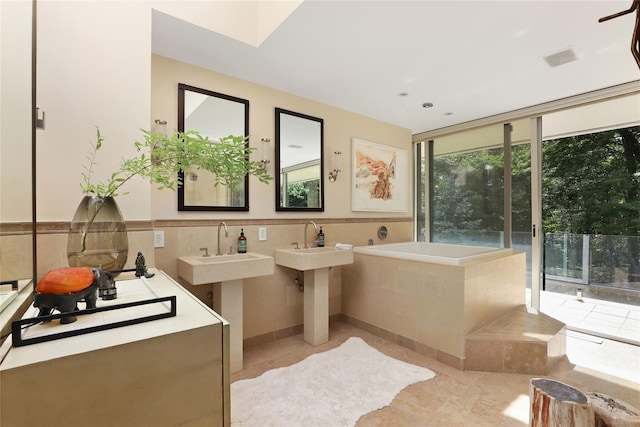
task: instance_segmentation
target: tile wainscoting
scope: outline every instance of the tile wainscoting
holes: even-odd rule
[[[302,243],[305,222],[312,219],[318,226],[322,225],[326,238],[326,246],[332,246],[338,243],[347,243],[355,246],[366,245],[371,238],[375,244],[411,241],[413,234],[412,218],[403,217],[355,218],[332,218],[310,217],[302,219],[295,218],[281,219],[224,219],[126,221],[129,239],[129,255],[125,268],[135,268],[135,254],[139,251],[144,254],[147,266],[161,269],[206,304],[212,306],[213,285],[191,286],[177,276],[177,258],[181,256],[199,255],[203,246],[215,250],[217,246],[217,225],[223,220],[229,228],[229,237],[221,236],[221,249],[231,246],[236,250],[237,238],[242,227],[247,237],[248,251],[273,256],[276,249],[290,248],[292,242]],[[275,265],[274,275],[244,280],[244,340],[260,340],[265,336],[281,336],[289,331],[296,331],[303,323],[303,295],[294,281],[299,276],[297,271]],[[37,254],[38,276],[42,277],[49,270],[67,265],[66,251],[69,222],[38,222],[37,227]],[[342,313],[342,271],[340,266],[330,270],[330,290],[329,315],[333,316]],[[20,236],[22,227],[3,227],[10,234],[3,236],[3,252],[8,237],[22,238],[23,242],[11,247],[11,253],[18,253],[30,240],[29,236]],[[154,248],[154,231],[164,231],[164,248]],[[388,238],[383,241],[378,238],[377,231],[382,224],[388,228]],[[258,241],[258,227],[267,227],[267,241]]]

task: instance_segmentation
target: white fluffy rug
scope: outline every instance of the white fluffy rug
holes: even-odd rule
[[[265,427],[269,426],[324,427],[353,426],[362,415],[389,405],[397,394],[408,385],[433,378],[435,374],[428,369],[403,362],[387,356],[368,345],[360,338],[352,337],[337,348],[310,356],[300,362],[290,366],[271,370],[254,379],[240,380],[231,384],[231,426]]]

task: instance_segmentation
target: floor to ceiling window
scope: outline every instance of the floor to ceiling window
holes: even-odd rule
[[[424,197],[418,198],[417,226],[416,233],[420,241],[499,247],[510,247],[527,253],[528,276],[530,281],[531,249],[531,181],[529,130],[529,120],[521,120],[513,123],[495,125],[434,139],[418,147],[422,156],[420,165],[424,173],[417,187],[422,189]],[[505,145],[510,147],[510,152],[506,153],[511,162],[505,169]],[[430,165],[430,173],[425,172],[424,165]],[[505,170],[509,173],[509,180],[505,180]],[[505,181],[510,191],[505,192]]]
[[[503,217],[503,157],[502,153],[503,141],[503,125],[497,125],[441,137],[431,141],[420,143],[418,149],[421,154],[422,175],[420,185],[422,195],[417,214],[419,227],[417,231],[418,239],[424,241],[443,242],[463,244],[475,244],[500,247],[502,243]]]
[[[565,322],[569,328],[640,343],[640,240],[640,107],[640,95],[636,94],[564,109],[532,119],[528,118],[430,138],[416,144],[417,166],[416,231],[416,240],[500,247],[505,245],[527,253],[527,288],[532,289],[530,303]]]
[[[503,182],[504,178],[503,125],[496,125],[491,127],[474,130],[437,139],[431,142],[432,167],[430,179],[431,187],[431,201],[430,242],[465,244],[498,247],[503,246],[504,214]]]

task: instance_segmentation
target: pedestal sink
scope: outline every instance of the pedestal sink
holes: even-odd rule
[[[255,253],[239,254],[215,256],[195,256],[179,257],[177,261],[177,269],[178,275],[192,285],[198,285],[213,284],[213,309],[229,322],[230,336],[230,373],[241,371],[243,367],[243,279],[274,274],[274,261],[273,257]]]
[[[275,250],[275,264],[304,272],[304,340],[308,343],[315,346],[328,342],[329,336],[329,312],[328,308],[329,298],[329,271],[331,267],[353,263],[353,250],[340,250],[329,247],[321,248],[293,249]]]

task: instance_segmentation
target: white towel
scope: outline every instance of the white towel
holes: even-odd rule
[[[335,247],[336,249],[341,250],[351,250],[353,247],[353,245],[349,244],[347,244],[337,243]]]

